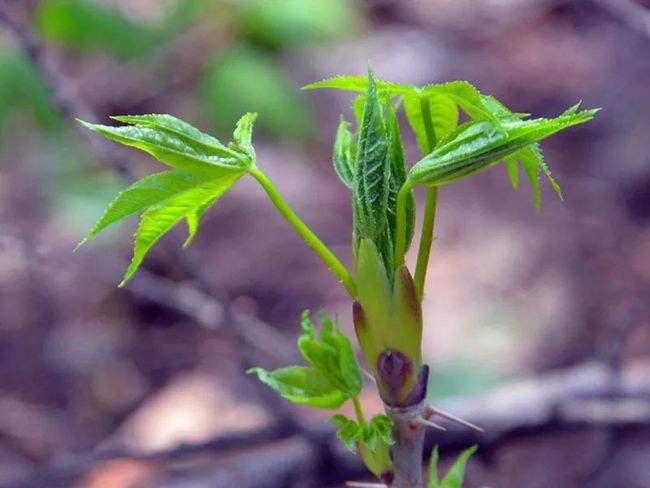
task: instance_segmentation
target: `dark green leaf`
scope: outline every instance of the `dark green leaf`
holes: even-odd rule
[[[338,126],[333,153],[333,165],[337,174],[342,182],[349,188],[353,189],[355,168],[356,164],[355,160],[356,154],[356,144],[349,128],[350,123],[342,119]]]
[[[294,403],[303,404],[319,408],[334,409],[338,408],[349,398],[339,390],[319,371],[311,367],[291,366],[271,371],[267,371],[261,368],[252,368],[247,372],[257,374],[259,379],[286,399]]]

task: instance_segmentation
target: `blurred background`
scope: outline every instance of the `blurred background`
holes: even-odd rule
[[[485,435],[453,427],[427,437],[427,453],[438,443],[446,466],[460,449],[479,442],[480,450],[467,469],[468,488],[650,487],[650,169],[647,143],[650,119],[650,2],[630,0],[228,0],[0,0],[0,487],[336,487],[368,476],[357,460],[336,443],[327,413],[289,406],[244,374],[252,364],[272,368],[295,362],[300,311],[307,308],[336,314],[350,332],[350,312],[345,291],[279,217],[256,184],[244,180],[207,215],[201,232],[190,249],[181,251],[183,229],[173,232],[151,253],[144,268],[124,290],[116,287],[129,258],[135,221],[120,225],[73,255],[73,248],[117,191],[133,180],[161,167],[148,158],[81,132],[73,117],[106,122],[111,114],[172,113],[228,141],[236,118],[245,111],[260,112],[254,138],[259,160],[295,208],[344,261],[350,262],[350,196],[331,169],[331,145],[341,113],[351,119],[351,95],[331,92],[301,92],[302,84],[338,74],[364,74],[369,61],[380,78],[420,84],[465,78],[517,111],[553,116],[581,99],[586,107],[604,107],[595,121],[544,142],[545,156],[566,194],[563,204],[545,187],[541,213],[535,213],[529,188],[512,191],[501,166],[441,190],[425,308],[425,356],[431,365],[430,400],[487,428]],[[371,384],[363,398],[370,411],[382,410]],[[409,160],[419,158],[414,140],[406,137]]]

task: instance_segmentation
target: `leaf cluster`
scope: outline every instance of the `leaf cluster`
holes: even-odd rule
[[[309,366],[290,366],[270,371],[259,368],[253,368],[248,372],[257,374],[260,380],[291,402],[327,409],[337,409],[347,401],[358,396],[362,387],[362,379],[360,369],[353,349],[349,340],[332,319],[324,315],[320,315],[321,329],[319,335],[309,316],[309,311],[304,311],[301,319],[302,333],[298,340],[298,348]]]
[[[366,447],[372,452],[375,452],[379,446],[383,444],[388,446],[393,444],[391,431],[393,423],[391,418],[385,415],[376,415],[368,422],[358,422],[340,414],[332,417],[331,420],[337,427],[337,438],[353,453],[357,452],[357,445],[361,444]]]

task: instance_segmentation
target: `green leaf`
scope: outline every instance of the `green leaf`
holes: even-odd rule
[[[438,471],[439,455],[438,446],[436,445],[431,455],[429,466],[429,479],[428,488],[440,488],[440,483],[438,475]]]
[[[305,311],[302,315],[301,324],[303,332],[298,341],[298,346],[303,357],[319,372],[348,398],[355,397],[360,393],[362,386],[362,378],[358,363],[352,346],[346,335],[335,325],[333,321],[324,315],[320,317],[322,326],[319,338],[313,324],[309,317],[309,312]]]
[[[350,452],[355,453],[357,452],[356,443],[361,437],[360,431],[361,427],[358,423],[353,420],[348,418],[344,415],[339,414],[331,417],[330,421],[337,426],[336,436],[345,446]]]
[[[355,168],[356,144],[352,135],[349,129],[350,123],[342,119],[337,130],[333,153],[333,165],[337,174],[342,182],[349,188],[353,189]]]
[[[354,197],[355,209],[354,216],[357,238],[367,237],[377,241],[381,236],[386,224],[386,215],[390,176],[390,171],[388,154],[389,144],[388,137],[382,113],[382,109],[372,73],[369,71],[369,88],[360,129],[356,161],[356,171],[354,181]]]
[[[541,140],[569,127],[587,122],[592,119],[596,112],[594,109],[580,112],[576,111],[563,114],[553,119],[535,119],[531,120],[503,119],[499,128],[489,121],[469,123],[463,126],[452,138],[439,146],[431,153],[411,168],[408,178],[412,184],[421,184],[436,186],[447,184],[495,164],[536,143]],[[531,153],[524,151],[525,167],[536,194],[537,169],[551,175],[543,163],[537,149],[530,149]],[[560,190],[555,182],[556,191]]]
[[[400,189],[406,180],[406,163],[404,151],[401,140],[399,123],[395,114],[392,108],[388,108],[386,117],[390,143],[389,153],[390,169],[390,176],[389,189],[387,203],[387,215],[388,223],[387,228],[388,240],[390,247],[388,253],[382,252],[385,262],[389,261],[392,264],[394,251],[394,246],[397,230],[397,219],[396,215],[397,201],[397,196]],[[415,202],[413,194],[410,192],[406,204],[406,249],[408,249],[414,235],[415,221]],[[386,253],[392,258],[388,261]],[[388,269],[392,270],[394,266],[391,265]]]
[[[389,446],[393,444],[392,433],[392,428],[393,424],[391,418],[385,415],[376,415],[369,422],[361,424],[343,415],[335,415],[330,420],[338,427],[337,432],[337,436],[351,452],[357,452],[357,442],[368,448],[370,452],[376,452],[381,445]]]
[[[452,81],[450,82],[427,86],[422,89],[423,94],[427,96],[440,96],[447,97],[454,101],[471,119],[476,121],[485,120],[489,120],[493,122],[498,129],[499,123],[499,117],[490,110],[491,107],[485,105],[483,97],[477,89],[470,83],[466,81]]]
[[[254,122],[257,118],[257,114],[249,112],[242,116],[236,124],[236,128],[233,134],[234,140],[238,147],[242,149],[253,161],[255,157],[255,152],[252,143],[252,135]]]
[[[458,122],[458,107],[456,102],[450,97],[443,94],[435,93],[430,94],[410,94],[404,97],[404,107],[407,120],[416,137],[419,147],[424,154],[430,153],[430,147],[422,111],[422,104],[429,104],[431,127],[434,132],[435,141],[439,141],[448,135],[456,129]]]
[[[221,156],[227,160],[241,157],[241,153],[228,148],[222,144],[219,140],[209,135],[202,132],[191,125],[173,116],[166,114],[148,114],[144,115],[111,116],[111,118],[120,122],[138,127],[156,130],[179,138],[182,142],[191,147],[198,153],[204,152]],[[244,152],[245,156],[250,154]]]
[[[477,450],[478,446],[474,445],[461,453],[452,467],[441,481],[440,488],[462,488],[466,463],[469,459]]]
[[[314,368],[301,366],[291,366],[271,371],[267,371],[261,368],[252,368],[247,372],[256,374],[261,381],[277,392],[284,398],[294,403],[302,404],[320,408],[333,409],[339,408],[347,399],[346,395],[335,387],[324,375]]]
[[[198,231],[200,220],[205,211],[213,204],[254,164],[255,154],[251,143],[254,114],[247,114],[242,117],[235,131],[235,142],[226,147],[217,140],[181,120],[169,115],[150,114],[137,116],[118,116],[113,118],[129,125],[120,127],[113,127],[80,122],[86,127],[112,140],[141,149],[176,169],[171,171],[155,174],[138,181],[117,196],[80,245],[86,242],[110,225],[137,213],[143,212],[135,235],[134,254],[120,286],[124,285],[135,273],[149,251],[158,240],[182,220],[186,220],[188,229],[187,247]]]
[[[117,120],[128,120],[133,124],[139,124],[118,127],[95,124],[79,121],[87,128],[107,138],[127,146],[134,147],[148,153],[161,162],[177,169],[203,171],[220,167],[238,170],[252,164],[249,156],[225,147],[215,140],[184,123],[174,125],[172,120],[179,121],[170,117],[165,119],[161,116],[149,116],[142,118],[123,116]],[[216,145],[209,141],[216,141]],[[168,127],[174,126],[173,130]]]
[[[127,218],[155,205],[162,205],[179,194],[191,191],[201,184],[219,177],[218,173],[193,173],[177,170],[153,174],[138,181],[125,190],[119,193],[109,205],[102,216],[79,244],[78,247],[89,241],[100,232],[112,224]],[[228,171],[220,175],[230,177],[232,173]]]
[[[474,445],[461,453],[456,461],[441,481],[439,481],[438,474],[439,453],[436,445],[431,456],[429,471],[429,488],[462,488],[466,463],[469,459],[476,451],[478,446]]]
[[[211,173],[203,177],[195,173],[190,176],[195,179],[196,185],[191,188],[175,192],[168,198],[147,208],[142,215],[135,237],[134,254],[120,287],[127,283],[139,268],[148,252],[159,239],[183,219],[187,219],[189,226],[189,236],[186,243],[190,242],[198,230],[198,220],[205,210],[231,188],[234,183],[242,176],[244,172],[234,172],[230,171],[218,176]]]
[[[378,80],[369,81],[369,77],[353,75],[342,75],[315,82],[304,86],[303,89],[307,90],[324,89],[332,89],[346,91],[351,91],[366,94],[372,85],[376,86],[377,91],[383,96],[393,97],[402,94],[410,93],[418,89],[413,86]]]

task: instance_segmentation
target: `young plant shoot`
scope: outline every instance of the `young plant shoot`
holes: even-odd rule
[[[518,187],[520,166],[531,184],[535,208],[540,206],[539,173],[544,175],[560,198],[561,192],[544,161],[538,142],[562,130],[592,120],[597,110],[580,110],[577,104],[555,118],[535,118],[511,111],[493,97],[484,95],[465,80],[419,87],[376,80],[370,71],[367,76],[342,76],[307,85],[306,89],[335,89],[357,93],[353,106],[355,124],[341,120],[333,147],[333,168],[351,192],[353,218],[352,241],[353,269],[349,270],[291,207],[259,165],[251,139],[256,114],[246,113],[239,121],[228,145],[169,115],[114,116],[123,126],[107,126],[81,122],[89,129],[113,141],[143,150],[171,169],[145,177],[117,195],[81,244],[85,243],[108,226],[138,213],[141,218],[135,237],[133,257],[120,286],[131,280],[155,242],[183,220],[188,226],[187,246],[197,234],[202,216],[242,177],[251,176],[259,183],[279,212],[320,258],[346,289],[352,302],[355,332],[367,367],[374,378],[386,413],[367,419],[359,400],[363,379],[352,344],[333,320],[321,314],[319,331],[305,311],[297,347],[306,363],[271,371],[255,368],[249,371],[288,401],[317,408],[336,410],[349,401],[354,405],[354,420],[339,413],[331,418],[345,447],[358,454],[371,472],[386,485],[401,488],[423,488],[422,457],[425,427],[437,426],[430,417],[443,414],[427,405],[428,366],[423,362],[421,347],[423,319],[421,306],[433,234],[439,188],[501,163],[514,189]],[[431,463],[429,487],[461,488],[465,463],[474,448],[465,451],[444,479],[438,482],[436,450]],[[416,205],[412,191],[419,186],[426,190],[415,270],[408,268],[404,257],[413,240]],[[406,164],[397,112],[402,109],[423,154],[414,164]]]

